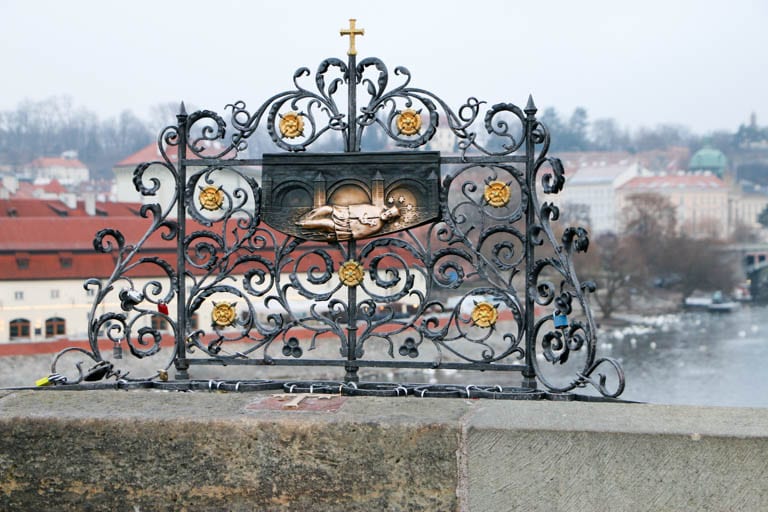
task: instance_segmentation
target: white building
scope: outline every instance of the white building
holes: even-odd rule
[[[724,239],[729,235],[729,201],[730,189],[720,178],[710,173],[699,173],[693,174],[680,172],[675,174],[635,177],[620,187],[618,205],[621,209],[631,195],[643,193],[652,193],[666,197],[676,209],[677,223],[678,230],[692,237],[710,237]]]
[[[90,177],[88,168],[73,155],[65,153],[66,157],[45,157],[36,159],[22,168],[21,175],[30,179],[55,180],[65,186],[73,186],[83,182],[89,181]]]
[[[571,176],[566,175],[566,183],[562,192],[556,196],[551,196],[558,206],[566,212],[570,208],[587,211],[590,222],[591,233],[595,235],[605,232],[616,232],[619,227],[618,211],[616,196],[616,189],[631,179],[641,174],[643,170],[637,162],[624,161],[617,164],[591,164],[581,167]]]

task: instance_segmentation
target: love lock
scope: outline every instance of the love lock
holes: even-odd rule
[[[107,361],[101,361],[89,369],[85,374],[83,378],[84,381],[98,381],[103,379],[111,374],[113,370],[113,364]]]
[[[67,384],[67,379],[62,375],[57,373],[53,373],[36,381],[34,386],[41,387],[62,384]]]

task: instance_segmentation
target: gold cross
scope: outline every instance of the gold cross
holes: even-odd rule
[[[289,394],[277,394],[271,395],[280,401],[290,400],[282,406],[284,408],[297,409],[300,403],[308,398],[323,399],[331,399],[339,395],[320,394],[312,393],[293,393]]]
[[[350,42],[349,49],[347,53],[349,56],[357,54],[355,46],[355,36],[360,34],[360,36],[364,35],[364,29],[359,29],[355,27],[356,19],[349,19],[350,24],[348,29],[340,29],[340,35],[343,36],[348,35],[350,38]]]

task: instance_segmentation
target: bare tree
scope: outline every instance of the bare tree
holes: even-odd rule
[[[637,246],[637,240],[631,237],[620,237],[611,233],[607,233],[598,237],[587,255],[581,256],[577,263],[584,276],[597,284],[597,291],[592,296],[600,308],[603,318],[609,319],[617,310],[630,307],[632,295],[635,290],[643,287],[647,280],[647,267],[640,251]]]

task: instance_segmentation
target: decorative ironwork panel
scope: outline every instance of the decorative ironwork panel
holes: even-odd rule
[[[229,105],[229,118],[207,110],[187,114],[182,106],[175,125],[164,128],[159,137],[160,160],[137,166],[133,183],[149,203],[141,209],[148,226],[141,239],[129,242],[118,226],[96,234],[94,249],[115,255],[115,270],[107,280],[91,279],[85,285],[97,293],[91,312],[90,349],[67,349],[53,361],[54,374],[69,356],[89,356],[96,365],[66,382],[117,377],[122,381],[165,378],[172,365],[178,379],[188,379],[195,365],[253,365],[253,379],[260,379],[260,366],[292,366],[300,379],[302,366],[342,367],[345,383],[357,383],[359,369],[441,369],[519,373],[523,393],[541,386],[557,394],[590,384],[606,397],[617,397],[624,388],[624,375],[616,360],[597,357],[595,325],[587,299],[595,284],[579,281],[572,261],[575,253],[588,250],[588,233],[581,227],[557,227],[559,208],[544,198],[561,190],[566,179],[560,160],[548,156],[549,132],[537,118],[532,97],[523,109],[509,103],[487,104],[471,97],[455,111],[433,93],[411,86],[411,74],[405,67],[395,67],[394,78],[380,59],[366,58],[358,62],[353,44],[345,61],[333,58],[321,62],[314,75],[305,67],[295,72],[292,89],[274,95],[251,112],[242,100]],[[425,151],[441,131],[455,139],[455,153]],[[361,152],[361,141],[372,135],[401,151]],[[249,158],[249,142],[258,140],[273,145],[261,157]],[[132,366],[129,360],[152,361],[147,367]],[[336,153],[323,151],[337,143]],[[352,26],[348,35],[362,35]]]

